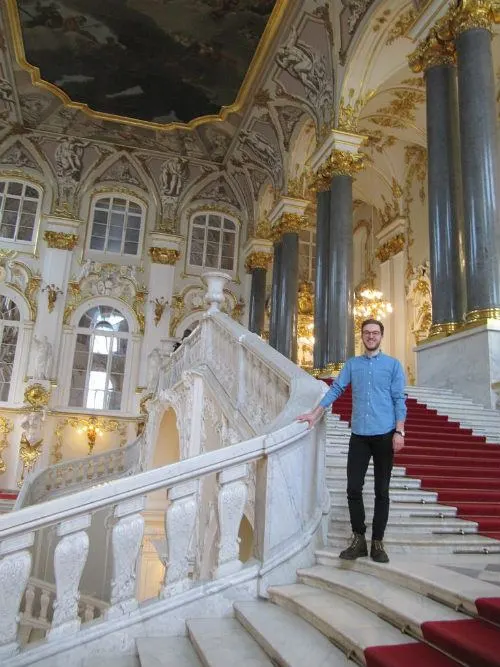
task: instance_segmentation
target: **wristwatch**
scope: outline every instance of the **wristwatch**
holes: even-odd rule
[[[405,431],[403,430],[395,430],[396,431],[394,432],[398,434],[404,438],[405,436]]]

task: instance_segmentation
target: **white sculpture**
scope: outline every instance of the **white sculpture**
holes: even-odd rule
[[[156,388],[158,382],[159,374],[162,363],[162,359],[158,348],[154,348],[148,356],[147,365],[147,388],[148,392],[154,391]]]
[[[424,264],[414,268],[408,289],[407,299],[413,304],[413,320],[411,328],[417,342],[427,338],[432,322],[432,304],[431,293],[430,270],[429,263],[427,260]]]
[[[26,415],[21,422],[21,426],[25,433],[27,439],[30,444],[33,444],[42,438],[42,426],[45,418],[45,414],[44,410],[39,412],[31,412]]]
[[[62,178],[67,178],[75,181],[79,180],[82,169],[82,161],[84,150],[84,144],[78,140],[73,138],[68,138],[62,140],[58,145],[55,152],[56,168],[57,175]]]
[[[33,342],[33,378],[40,380],[47,380],[50,378],[50,374],[52,359],[52,345],[48,340],[47,335],[40,339],[34,335]]]
[[[186,162],[176,157],[173,157],[168,159],[163,163],[161,175],[161,189],[163,195],[176,197],[180,194],[186,175]]]
[[[297,44],[297,33],[294,27],[290,32],[289,38],[285,45],[279,49],[276,56],[276,60],[279,66],[290,73],[293,77],[299,79],[306,89],[309,89],[313,94],[317,93],[318,87],[317,77],[315,75],[315,61],[316,57],[312,50],[302,44]]]

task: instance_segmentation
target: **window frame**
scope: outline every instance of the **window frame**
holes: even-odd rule
[[[21,249],[32,247],[36,245],[41,215],[42,203],[44,194],[42,188],[28,178],[21,178],[5,176],[0,176],[0,182],[5,183],[4,193],[0,193],[1,200],[0,207],[0,242],[14,245]],[[21,196],[15,195],[9,195],[20,200],[22,205],[26,201],[36,201],[31,197],[26,197],[26,189],[29,187],[36,191],[38,195],[36,202],[36,209],[34,213],[34,218],[32,235],[30,240],[20,239],[17,238],[21,221],[22,209],[21,204],[17,213],[14,237],[6,237],[1,235],[1,229],[7,196],[9,196],[7,192],[10,183],[17,183],[23,186],[23,191]]]
[[[90,206],[88,230],[85,247],[86,251],[86,256],[93,258],[116,263],[125,260],[129,263],[136,263],[140,262],[142,257],[148,209],[147,203],[139,197],[129,193],[122,193],[112,190],[110,191],[95,193],[92,198]],[[126,204],[126,213],[128,214],[129,204],[134,202],[141,210],[139,234],[137,242],[137,254],[129,254],[124,252],[126,241],[127,224],[123,226],[119,252],[107,249],[106,245],[109,239],[109,232],[111,225],[111,218],[113,202],[117,199],[125,200]],[[94,229],[96,209],[100,201],[107,199],[111,201],[107,213],[105,235],[104,249],[96,249],[91,247]],[[124,218],[128,221],[128,215]]]
[[[299,280],[304,280],[313,284],[314,287],[316,277],[315,273],[317,248],[316,239],[316,230],[313,228],[305,228],[299,234]],[[300,273],[300,258],[307,257],[307,275],[305,276]],[[309,238],[306,240],[301,236],[307,233]],[[303,251],[307,247],[307,253]]]
[[[12,402],[15,395],[17,382],[16,383],[16,378],[19,361],[21,354],[21,349],[23,345],[23,340],[24,320],[22,310],[19,303],[10,295],[2,292],[0,296],[11,301],[15,306],[19,314],[19,320],[8,320],[0,319],[0,348],[3,340],[3,333],[5,326],[14,326],[17,330],[16,344],[12,366],[12,370],[9,385],[8,395],[6,400],[0,400],[0,405],[7,405]]]
[[[233,215],[224,211],[201,209],[193,212],[189,220],[188,233],[189,231],[186,253],[186,273],[193,275],[199,275],[205,271],[219,271],[224,272],[233,277],[237,276],[238,269],[239,253],[240,221]],[[221,220],[221,225],[220,229],[221,235],[218,245],[218,265],[214,267],[205,265],[206,260],[208,240],[209,222],[210,216],[218,216]],[[203,241],[202,264],[191,264],[191,255],[194,230],[196,226],[195,220],[201,216],[205,216],[205,224],[203,228],[200,224],[198,227],[204,229],[205,233]],[[224,245],[223,240],[223,236],[224,232],[230,233],[234,234],[233,263],[233,269],[222,268],[221,265],[223,256],[222,253]],[[224,220],[226,219],[234,225],[234,231],[230,230],[224,229]]]
[[[71,372],[69,378],[67,405],[72,411],[99,412],[115,414],[124,410],[124,402],[128,402],[129,379],[133,340],[133,333],[129,319],[119,304],[99,303],[89,304],[86,309],[81,312],[74,330],[74,343],[72,347],[71,364]],[[94,350],[96,336],[118,341],[119,338],[127,341],[123,370],[120,403],[119,407],[115,408],[109,407],[109,398],[114,391],[108,387],[112,376],[111,367],[113,359],[113,342],[109,344],[110,350],[107,355],[105,385],[103,403],[103,407],[87,407],[89,391],[99,391],[90,388],[90,382],[94,355],[99,353]],[[71,393],[73,388],[73,374],[75,370],[75,358],[77,350],[78,335],[86,335],[89,339],[87,366],[85,370],[85,380],[83,390],[83,405],[71,405]],[[78,325],[81,320],[90,310],[103,307],[110,308],[119,313],[127,323],[127,331],[110,330],[96,326],[89,329]]]

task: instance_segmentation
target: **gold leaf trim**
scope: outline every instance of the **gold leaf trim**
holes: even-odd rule
[[[71,251],[74,249],[78,242],[78,235],[69,233],[50,231],[46,230],[44,234],[44,240],[46,241],[49,248]]]

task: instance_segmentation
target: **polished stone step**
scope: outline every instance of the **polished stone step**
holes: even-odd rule
[[[423,506],[427,504],[435,504],[439,495],[436,492],[424,490],[419,488],[412,488],[408,489],[400,488],[390,488],[390,494],[391,504],[398,502],[417,503]],[[335,507],[346,505],[346,482],[342,485],[337,485],[332,488],[327,484],[332,502],[332,511]],[[370,494],[366,488],[364,496],[366,502]]]
[[[412,502],[396,501],[392,500],[390,508],[390,516],[411,517],[432,517],[439,519],[446,517],[455,518],[457,510],[456,507],[434,503],[428,503],[424,504],[416,502]],[[371,518],[374,508],[374,497],[369,495],[363,499],[367,517]],[[347,508],[347,499],[345,498],[344,504],[338,503],[334,506],[340,509]],[[335,521],[335,510],[331,518]]]
[[[270,602],[259,601],[238,603],[234,605],[236,617],[240,622],[277,665],[284,665],[288,667],[302,667],[309,665],[316,667],[354,667],[354,663],[338,648],[334,646],[323,634],[302,618]]]
[[[386,646],[404,643],[411,643],[416,642],[387,623],[376,615],[353,602],[333,593],[318,589],[302,584],[289,585],[269,588],[268,593],[272,601],[291,612],[296,614],[314,626],[347,654],[360,664],[365,664],[364,652],[366,648],[373,646]]]
[[[396,537],[400,532],[411,534],[415,533],[431,535],[436,534],[454,534],[458,535],[473,534],[477,533],[478,525],[476,522],[456,518],[410,517],[400,517],[390,512],[386,534],[388,538],[392,536]],[[329,525],[330,530],[329,537],[344,535],[349,537],[351,533],[350,523],[347,516],[347,507],[346,509],[346,518],[331,518]],[[370,517],[367,512],[367,524]]]
[[[466,620],[467,616],[451,609],[414,591],[387,580],[378,578],[375,573],[364,573],[353,570],[342,569],[319,565],[306,569],[302,569],[297,572],[299,582],[319,589],[328,591],[354,602],[383,618],[402,631],[409,631],[412,636],[423,638],[421,627],[423,623],[430,621],[451,621]]]
[[[394,536],[388,535],[383,539],[389,556],[399,554],[412,555],[415,551],[430,555],[437,554],[500,554],[500,542],[477,534],[455,535],[438,534],[422,535],[402,532]],[[343,550],[349,544],[349,538],[337,536],[328,537],[328,547],[337,552]]]
[[[141,667],[201,667],[202,663],[198,657],[193,646],[187,637],[145,637],[136,639],[136,641]]]
[[[421,482],[418,478],[402,477],[404,476],[391,478],[390,489],[419,489],[421,486]],[[327,469],[326,478],[328,488],[343,488],[345,491],[347,479],[345,473],[341,472],[331,472]],[[365,492],[373,492],[374,478],[368,471],[365,480]]]
[[[235,618],[214,618],[212,619],[194,619],[186,621],[189,637],[204,667],[273,667],[271,660],[259,645]]]

